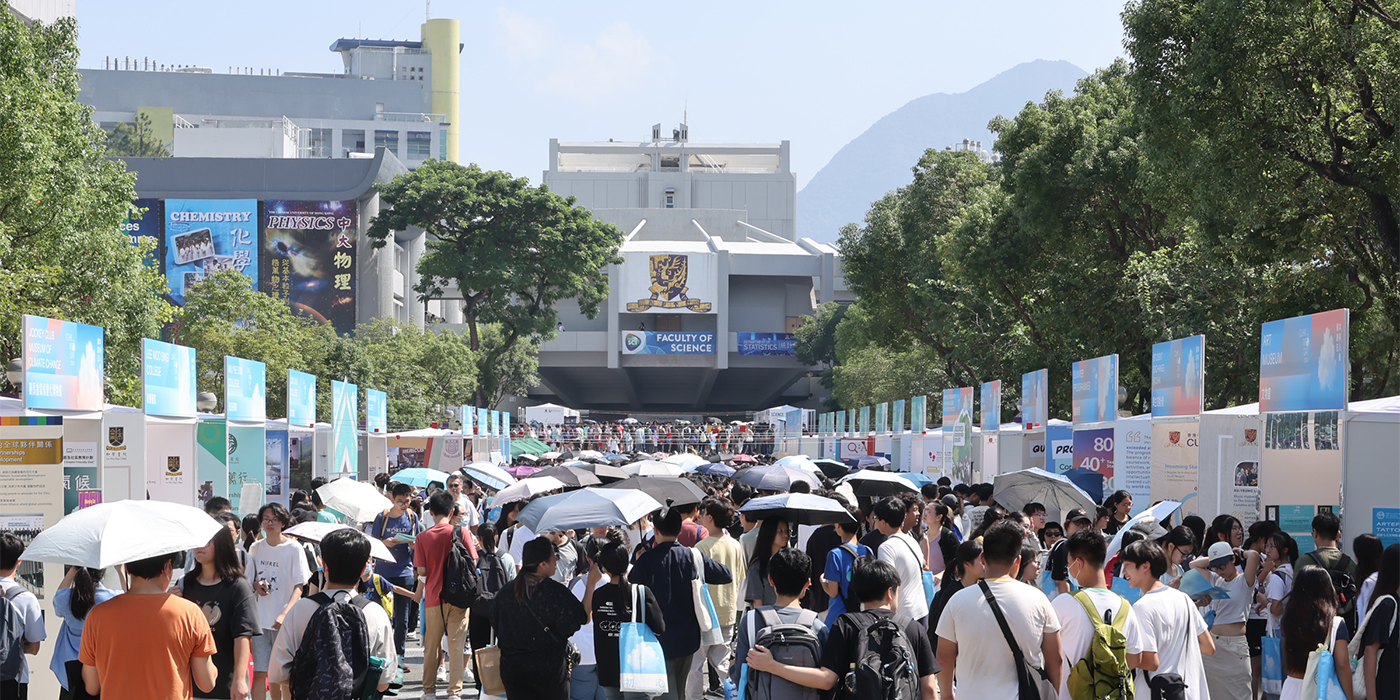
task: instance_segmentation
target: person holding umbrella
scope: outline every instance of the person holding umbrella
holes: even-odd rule
[[[102,583],[104,570],[73,566],[69,568],[54,597],[54,613],[63,620],[50,668],[58,678],[63,689],[60,700],[85,700],[92,697],[86,693],[81,675],[81,664],[77,660],[84,622],[87,614],[93,607],[120,594],[107,588]]]

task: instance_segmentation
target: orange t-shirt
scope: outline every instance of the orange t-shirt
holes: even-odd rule
[[[98,668],[102,697],[111,700],[188,700],[192,698],[191,658],[212,656],[216,649],[207,619],[198,606],[180,597],[167,594],[123,594],[92,608],[85,620],[79,656],[80,663]]]

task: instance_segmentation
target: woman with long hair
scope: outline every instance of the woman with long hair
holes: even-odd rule
[[[1369,698],[1400,698],[1400,628],[1396,618],[1400,616],[1400,568],[1400,544],[1391,544],[1383,551],[1375,585],[1366,610],[1362,612],[1363,621],[1354,644],[1360,646],[1359,659],[1362,666]]]
[[[925,510],[924,520],[928,528],[927,549],[927,559],[930,571],[937,577],[949,567],[955,558],[958,545],[957,538],[949,527],[951,514],[950,508],[937,500],[929,502]]]
[[[1364,533],[1353,539],[1353,551],[1356,561],[1356,573],[1353,578],[1359,585],[1359,590],[1356,598],[1358,615],[1363,615],[1367,609],[1378,577],[1382,556],[1385,546],[1379,537],[1372,533]]]
[[[1207,527],[1205,522],[1199,515],[1189,515],[1182,518],[1181,524],[1193,533],[1193,551],[1202,551],[1205,547],[1205,535]]]
[[[62,619],[62,625],[56,641],[50,667],[58,679],[62,688],[60,695],[61,700],[84,700],[95,697],[88,694],[81,674],[82,666],[78,659],[82,633],[86,616],[93,607],[120,594],[105,587],[101,582],[106,570],[80,567],[69,567],[53,601],[55,615]]]
[[[753,607],[776,604],[776,591],[768,579],[768,563],[774,553],[788,545],[790,536],[790,525],[785,519],[778,517],[770,517],[761,521],[753,552],[748,564],[744,598],[752,603]]]
[[[1343,620],[1338,615],[1338,601],[1330,576],[1326,570],[1317,567],[1305,566],[1298,572],[1284,609],[1281,621],[1283,631],[1282,653],[1285,676],[1280,700],[1298,700],[1302,697],[1303,679],[1307,670],[1309,655],[1321,645],[1333,652],[1337,677],[1346,696],[1352,696],[1352,676],[1348,650],[1349,633]]]
[[[607,700],[647,700],[643,693],[623,692],[620,688],[620,626],[631,621],[638,590],[625,580],[630,558],[626,545],[619,542],[612,542],[602,547],[595,560],[595,565],[610,581],[595,590],[589,610],[594,632],[593,641],[597,667],[598,684]],[[643,621],[657,636],[665,632],[664,616],[654,594],[649,588],[641,587],[642,610],[638,611],[638,620]]]
[[[1226,514],[1221,514],[1214,519],[1205,534],[1202,549],[1207,549],[1216,542],[1225,542],[1233,548],[1241,548],[1244,543],[1244,530],[1239,520],[1233,516]]]
[[[199,568],[184,575],[179,585],[182,596],[199,606],[208,620],[216,647],[213,659],[217,674],[214,690],[205,693],[196,687],[195,697],[218,698],[246,698],[250,691],[247,671],[251,653],[251,637],[262,633],[263,626],[258,616],[256,596],[246,578],[236,550],[232,529],[227,527],[219,530],[207,545],[194,549],[194,558]]]
[[[1280,531],[1278,523],[1266,520],[1259,520],[1249,526],[1243,548],[1260,553],[1261,566],[1252,594],[1253,603],[1249,609],[1246,630],[1246,636],[1250,654],[1252,687],[1260,689],[1262,678],[1262,641],[1268,629],[1267,598],[1267,586],[1270,572],[1274,569],[1270,566],[1267,550],[1270,535]]]
[[[1166,571],[1159,579],[1161,583],[1174,587],[1178,587],[1180,578],[1184,573],[1183,565],[1187,565],[1196,551],[1196,537],[1192,530],[1184,525],[1173,528],[1156,542],[1163,552],[1167,565]]]
[[[955,593],[965,588],[976,585],[984,577],[985,569],[981,556],[983,548],[980,540],[969,540],[958,545],[953,561],[945,572],[942,582],[930,606],[929,623],[931,629],[937,629],[938,621],[948,602]],[[938,643],[937,636],[933,635],[930,640],[936,653]]]
[[[1125,490],[1118,490],[1111,494],[1105,501],[1103,505],[1108,511],[1109,517],[1106,525],[1103,530],[1105,535],[1111,536],[1117,533],[1131,517],[1130,513],[1133,503],[1131,494]]]
[[[509,700],[563,700],[569,697],[569,638],[588,621],[587,610],[591,605],[595,584],[602,575],[596,565],[590,570],[582,604],[563,584],[551,579],[557,567],[554,544],[546,538],[538,537],[522,545],[522,563],[518,577],[496,595],[490,618],[499,640],[501,677]]]
[[[251,513],[243,516],[241,529],[242,535],[242,549],[246,552],[259,537],[261,529],[261,523],[258,515]]]

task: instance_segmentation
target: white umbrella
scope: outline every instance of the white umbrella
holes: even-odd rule
[[[1082,508],[1089,512],[1094,512],[1097,506],[1085,492],[1063,475],[1052,474],[1037,467],[995,476],[993,484],[993,499],[1009,511],[1022,510],[1027,503],[1037,502],[1045,506],[1048,515],[1058,515],[1076,508]]]
[[[651,460],[643,460],[622,466],[622,470],[629,475],[638,476],[682,476],[686,471],[683,466],[673,463]]]
[[[673,454],[665,457],[660,461],[684,467],[687,466],[698,466],[702,464],[708,463],[708,461],[698,455],[691,453],[686,453],[682,454]]]
[[[205,546],[224,525],[197,508],[168,502],[141,500],[123,500],[99,504],[72,513],[35,537],[23,554],[23,560],[97,568],[106,568],[164,554]]]
[[[821,473],[820,469],[811,459],[804,455],[792,455],[781,459],[773,463],[776,465],[787,466],[815,473]]]
[[[325,506],[338,512],[355,522],[367,522],[373,520],[375,516],[393,507],[393,503],[386,497],[371,483],[358,481],[347,477],[341,477],[322,486],[316,490]]]
[[[1183,505],[1177,501],[1166,500],[1153,505],[1124,523],[1120,529],[1116,532],[1107,549],[1106,560],[1111,559],[1121,550],[1123,534],[1146,518],[1150,517],[1160,524]]]
[[[347,529],[355,530],[355,528],[345,524],[311,521],[297,524],[285,530],[284,534],[294,536],[306,540],[318,542],[322,541],[327,535],[336,530]],[[371,557],[383,561],[392,562],[396,559],[386,545],[380,540],[366,536],[370,543]]]
[[[582,450],[575,453],[575,456],[580,459],[601,459],[604,457],[603,453],[592,450]]]
[[[558,459],[562,453],[555,451],[548,451],[539,456],[543,459]]]
[[[463,472],[468,476],[491,488],[499,490],[514,483],[518,480],[504,469],[489,462],[479,461],[467,465],[462,468]]]
[[[517,516],[518,521],[536,533],[605,526],[626,526],[641,519],[644,515],[659,510],[662,506],[654,497],[637,489],[583,489],[544,497],[530,503]]]
[[[553,477],[546,476],[537,478],[524,479],[503,489],[494,496],[491,502],[492,507],[519,501],[526,500],[540,494],[564,488],[568,485]]]

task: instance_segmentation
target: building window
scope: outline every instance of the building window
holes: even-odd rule
[[[382,147],[397,156],[399,154],[398,147],[399,135],[397,131],[375,130],[375,148],[377,149]]]
[[[675,208],[675,190],[672,188],[666,188],[664,195],[664,208]]]
[[[415,132],[411,131],[407,133],[406,153],[407,159],[426,159],[430,157],[431,153],[431,132]]]
[[[342,147],[346,152],[355,153],[361,153],[365,152],[365,130],[351,130],[347,129],[342,131]]]
[[[316,158],[330,158],[332,155],[333,130],[324,128],[313,128],[309,130],[309,157]]]
[[[447,161],[448,148],[447,147],[448,136],[445,128],[439,131],[439,151],[438,160]]]

